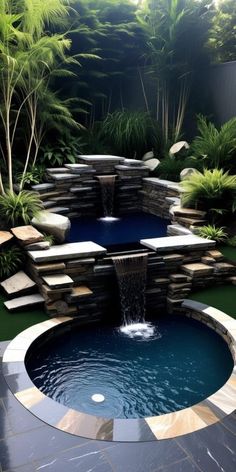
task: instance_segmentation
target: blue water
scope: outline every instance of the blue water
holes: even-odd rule
[[[182,409],[197,403],[219,389],[227,380],[233,368],[233,361],[227,346],[220,336],[210,329],[196,321],[165,316],[155,326],[155,332],[149,339],[140,337],[132,338],[120,333],[118,329],[110,327],[95,327],[83,328],[61,335],[34,353],[27,364],[28,372],[36,386],[51,398],[71,408],[87,413],[104,417],[129,418],[136,418],[161,414]],[[95,403],[91,398],[93,394],[102,394],[106,398],[102,404]]]
[[[81,217],[72,220],[72,225],[69,240],[71,242],[86,241],[91,240],[103,246],[107,246],[118,245],[137,242],[141,239],[147,238],[166,237],[168,221],[153,215],[145,213],[136,213],[123,216],[119,219],[115,221],[109,222],[90,217]]]

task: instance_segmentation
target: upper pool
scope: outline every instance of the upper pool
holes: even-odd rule
[[[110,246],[122,245],[139,242],[140,239],[163,237],[167,235],[167,225],[169,224],[168,220],[146,213],[133,213],[128,215],[124,215],[117,219],[111,220],[97,219],[93,217],[81,217],[72,220],[72,225],[69,238],[69,242],[78,242],[91,240],[105,247]]]

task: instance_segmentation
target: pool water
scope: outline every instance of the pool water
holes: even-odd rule
[[[106,221],[92,217],[84,217],[76,218],[71,221],[72,226],[69,238],[69,242],[93,241],[105,247],[130,243],[135,243],[144,238],[164,237],[167,233],[167,227],[169,221],[153,215],[145,213],[135,213],[133,214],[125,215],[113,221]]]
[[[154,331],[150,337],[130,336],[113,327],[105,326],[81,328],[62,334],[32,353],[27,362],[27,370],[34,384],[48,396],[70,408],[93,415],[111,418],[138,418],[162,414],[179,410],[199,402],[219,389],[229,379],[233,366],[233,361],[226,343],[217,333],[197,321],[173,316],[162,317],[154,326]],[[97,394],[104,397],[104,401],[98,403],[91,398]]]

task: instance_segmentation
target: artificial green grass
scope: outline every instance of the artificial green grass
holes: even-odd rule
[[[12,340],[15,336],[25,329],[37,323],[39,323],[48,319],[48,317],[43,310],[36,309],[32,310],[10,313],[5,307],[3,303],[4,299],[1,294],[0,299],[0,341]]]
[[[189,298],[209,305],[221,310],[232,317],[236,319],[236,286],[230,285],[224,285],[220,286],[208,288],[195,293],[191,293]]]

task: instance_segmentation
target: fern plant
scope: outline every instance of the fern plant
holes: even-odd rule
[[[199,228],[198,227],[197,234],[201,237],[202,237],[206,239],[214,240],[219,243],[219,242],[223,242],[226,241],[227,237],[227,234],[224,227],[218,227],[214,225],[206,225]]]
[[[29,224],[32,218],[38,215],[38,214],[43,208],[42,203],[37,194],[33,192],[24,190],[17,194],[13,192],[9,191],[5,194],[0,196],[0,217],[8,224],[12,226],[23,224]]]
[[[221,220],[225,213],[234,213],[236,209],[236,175],[230,175],[221,169],[214,169],[212,170],[204,170],[203,173],[198,172],[193,174],[188,178],[181,182],[182,191],[182,195],[181,199],[184,206],[197,208],[206,210],[211,221],[213,221],[217,215]]]
[[[198,127],[199,135],[194,140],[191,146],[192,152],[195,157],[203,159],[206,167],[211,168],[220,168],[225,167],[232,170],[236,167],[232,157],[236,154],[236,118],[233,118],[227,122],[218,130],[212,122],[208,122],[206,118],[200,115],[198,117]]]
[[[12,247],[5,250],[3,251],[5,252],[0,252],[0,278],[2,278],[10,276],[14,274],[21,266],[23,262],[23,256],[24,258],[22,251],[16,246],[12,246]]]

